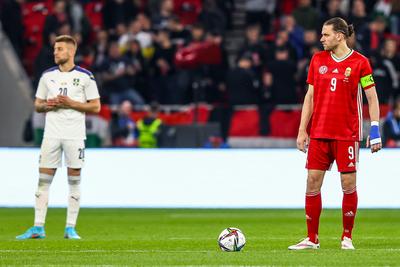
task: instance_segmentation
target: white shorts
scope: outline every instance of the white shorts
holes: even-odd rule
[[[64,152],[65,166],[71,168],[78,169],[84,167],[85,147],[84,140],[68,140],[48,138],[44,138],[42,142],[39,163],[39,168],[57,168],[62,167],[62,152]]]

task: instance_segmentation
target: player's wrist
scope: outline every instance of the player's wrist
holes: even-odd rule
[[[379,121],[371,121],[370,134],[370,144],[372,145],[377,144],[382,142],[381,139],[379,127]]]
[[[378,126],[379,128],[379,121],[371,121],[371,127],[374,126]]]

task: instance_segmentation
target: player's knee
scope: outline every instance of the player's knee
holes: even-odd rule
[[[311,185],[315,186],[321,184],[321,177],[318,175],[312,174],[308,174],[307,181],[308,184]]]
[[[39,177],[38,186],[39,190],[43,188],[48,188],[51,184],[53,180],[54,176],[52,175],[47,174],[43,173],[40,173]]]
[[[68,176],[80,176],[81,172],[81,170],[79,167],[78,169],[74,168],[68,168]]]
[[[342,181],[342,188],[343,192],[347,193],[351,193],[351,192],[355,191],[356,185],[355,181],[345,180],[347,181]]]

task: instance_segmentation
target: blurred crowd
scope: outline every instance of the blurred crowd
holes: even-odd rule
[[[204,102],[217,107],[231,107],[237,105],[258,105],[261,119],[267,116],[275,106],[281,104],[298,104],[302,102],[306,89],[307,68],[312,55],[321,49],[319,38],[323,22],[332,17],[339,16],[354,24],[356,33],[349,41],[350,46],[370,58],[378,91],[380,103],[392,105],[399,94],[400,60],[399,54],[400,26],[400,1],[391,0],[248,0],[239,1],[229,0],[52,0],[44,1],[2,0],[1,5],[1,17],[2,27],[26,66],[35,88],[43,71],[54,65],[52,45],[57,34],[71,34],[78,40],[79,46],[76,58],[77,64],[92,71],[96,77],[103,103],[117,106],[128,100],[135,108],[155,101],[163,105],[179,105],[197,102]],[[47,3],[42,8],[47,9],[41,32],[41,46],[33,62],[24,62],[30,40],[27,36],[24,21],[23,6],[33,2]],[[245,15],[244,24],[238,23],[233,15],[240,8]],[[261,134],[268,134],[268,125],[260,125]],[[244,32],[239,40],[231,37],[240,31]],[[235,45],[237,49],[227,49]]]

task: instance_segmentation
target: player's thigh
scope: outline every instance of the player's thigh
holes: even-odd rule
[[[39,167],[42,168],[48,168],[52,169],[56,168],[61,167],[62,163],[62,148],[61,141],[60,139],[44,138],[41,145],[41,148],[39,160]]]
[[[342,141],[338,140],[337,142],[336,140],[336,153],[335,157],[339,173],[340,172],[355,172],[357,169],[359,154],[359,142],[355,141]]]
[[[83,167],[84,166],[85,154],[85,147],[84,140],[63,140],[63,147],[65,159],[65,164],[68,168],[79,169]]]
[[[306,168],[309,170],[318,170],[325,171],[330,169],[334,159],[332,153],[330,146],[331,140],[317,139],[310,139],[307,156],[307,161]]]

